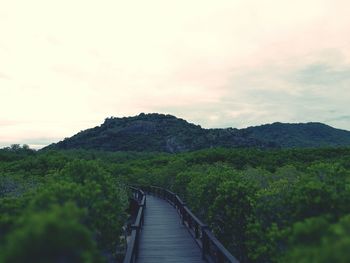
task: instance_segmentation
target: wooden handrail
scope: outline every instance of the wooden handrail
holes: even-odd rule
[[[136,218],[134,224],[132,224],[131,228],[131,232],[130,239],[127,245],[127,248],[123,263],[133,263],[135,262],[137,257],[139,244],[140,234],[141,231],[144,223],[144,212],[146,204],[146,196],[144,192],[140,189],[134,187],[130,187],[133,197],[134,200],[137,201],[138,206],[138,210]]]
[[[222,263],[240,263],[220,242],[212,233],[207,225],[203,223],[200,219],[196,217],[192,211],[187,207],[185,202],[176,194],[166,189],[160,187],[154,186],[141,187],[146,192],[151,193],[167,201],[176,208],[181,218],[182,222],[189,230],[189,231],[196,241],[200,247],[202,251],[202,257],[209,262]]]

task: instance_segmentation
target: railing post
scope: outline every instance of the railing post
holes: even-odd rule
[[[139,241],[138,243],[139,239],[139,227],[135,225],[132,225],[131,227],[131,231],[134,230],[136,231],[135,240],[135,245],[134,249],[135,259],[138,255],[138,249],[139,243],[138,245]]]
[[[189,216],[187,221],[188,223],[189,230],[190,229],[192,229],[192,218],[193,217]]]
[[[142,206],[143,212],[142,210],[141,223],[140,221],[142,227],[144,224],[144,215],[145,203],[144,203],[140,205],[140,209]],[[145,200],[146,202],[146,199]]]
[[[207,235],[205,231],[208,229],[208,225],[207,227],[206,225],[201,227],[202,235],[202,258],[205,259],[205,255],[209,252],[210,247],[209,246],[209,240]]]
[[[224,259],[223,255],[221,251],[217,251],[217,262],[220,263],[224,263]]]
[[[185,211],[185,205],[187,204],[183,203],[181,204],[180,202],[180,207],[181,205],[180,209],[180,213],[182,217],[182,223],[184,226],[186,218]]]

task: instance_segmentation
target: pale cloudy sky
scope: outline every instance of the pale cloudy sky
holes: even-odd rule
[[[339,128],[350,129],[350,0],[146,0],[98,0],[0,0],[0,147],[15,143],[26,143],[34,147],[39,147],[72,135],[81,130],[101,124],[106,117],[135,115],[141,112],[156,112],[173,114],[206,127],[244,127],[277,121],[286,122],[320,121]]]

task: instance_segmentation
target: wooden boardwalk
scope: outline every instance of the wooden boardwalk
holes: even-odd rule
[[[139,252],[137,262],[140,263],[200,263],[206,262],[202,258],[200,249],[184,225],[182,225],[180,218],[176,210],[167,202],[151,195],[147,195],[147,203],[145,211],[144,224],[140,237]]]

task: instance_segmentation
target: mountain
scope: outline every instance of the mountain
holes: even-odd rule
[[[203,129],[199,125],[195,125],[183,120],[170,115],[156,114],[141,114],[133,117],[115,118],[107,118],[102,125],[91,129],[84,130],[73,136],[55,144],[50,145],[44,149],[91,149],[111,151],[150,151],[167,152],[172,153],[196,150],[213,147],[257,147],[264,148],[274,146],[273,144],[262,142],[254,138],[244,137],[238,129]]]
[[[318,122],[302,123],[293,124],[276,122],[276,123],[246,128],[241,130],[245,136],[265,142],[265,143],[272,142],[283,148],[318,147],[329,147],[350,146],[350,132],[345,130],[336,129],[330,126]]]
[[[132,151],[167,152],[171,153],[182,152],[214,147],[245,147],[268,148],[323,147],[330,146],[346,146],[350,145],[350,132],[333,128],[321,123],[292,124],[280,123],[276,123],[242,129],[227,128],[225,129],[205,129],[200,126],[188,122],[171,115],[157,114],[141,114],[133,117],[115,118],[107,118],[102,125],[82,131],[75,135],[57,143],[50,145],[43,149],[88,149],[112,151]]]

